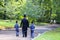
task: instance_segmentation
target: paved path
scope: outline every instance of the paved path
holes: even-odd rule
[[[21,30],[19,34],[21,35],[18,37],[15,36],[15,31],[11,31],[5,30],[7,31],[0,31],[0,40],[31,40],[30,35],[30,31],[28,29],[28,37],[27,38],[23,38],[22,35],[22,34]],[[48,29],[36,29],[35,32],[35,37],[40,33],[41,34],[45,32],[46,31],[48,31]]]
[[[21,28],[20,30],[20,34],[19,32],[20,36],[18,37],[15,36],[15,31],[13,30],[14,31],[10,30],[11,31],[7,30],[0,31],[0,40],[31,40],[30,35],[30,30],[28,28],[28,37],[27,38],[23,38],[22,35]],[[39,34],[41,34],[47,31],[52,30],[55,28],[57,28],[57,26],[53,25],[50,27],[37,27],[35,30],[35,37]]]

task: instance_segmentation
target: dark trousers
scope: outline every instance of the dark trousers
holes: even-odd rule
[[[22,30],[23,37],[27,37],[27,30]]]

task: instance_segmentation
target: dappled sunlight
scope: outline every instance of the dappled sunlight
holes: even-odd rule
[[[23,39],[21,40],[26,40],[24,39],[29,40],[33,40],[31,39],[40,40],[60,40],[60,26],[59,28],[60,24],[60,0],[0,0],[0,40],[2,39],[6,40],[4,39],[9,40],[16,40],[14,39],[18,40],[16,39],[20,40]],[[35,32],[34,37],[35,38],[31,38],[30,34],[31,36],[31,34],[29,33],[34,31]],[[18,36],[18,35],[15,35],[15,31],[18,31],[19,29],[19,36],[20,37],[16,37],[14,36]],[[34,28],[36,29],[33,29],[33,27],[32,28],[33,31],[30,30],[30,24],[31,26],[36,26]],[[23,34],[23,38],[22,35],[22,34],[26,33],[27,33],[28,36],[25,38]],[[26,32],[27,28],[27,26],[28,28],[28,34],[27,31]],[[18,30],[15,30],[16,27]],[[22,29],[24,32],[22,33]],[[17,32],[16,34],[18,34]],[[36,37],[37,35],[38,37]],[[55,29],[56,28],[58,29]],[[39,33],[39,36],[38,35]]]

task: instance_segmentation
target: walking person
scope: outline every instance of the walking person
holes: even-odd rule
[[[18,21],[16,21],[16,25],[15,23],[14,27],[16,31],[16,36],[19,36],[19,28]]]
[[[34,23],[32,20],[30,27],[31,34],[31,38],[34,38],[34,32],[35,28]]]
[[[21,21],[21,25],[20,26],[22,27],[22,31],[23,37],[27,37],[27,28],[29,27],[29,23],[27,19],[26,20],[26,15],[24,15],[24,17]]]

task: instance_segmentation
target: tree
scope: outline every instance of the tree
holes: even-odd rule
[[[60,20],[59,16],[60,18],[60,13],[59,15],[60,11],[60,2],[59,4],[60,0],[0,0],[0,16],[1,14],[0,18],[5,19],[22,19],[23,17],[22,18],[23,14],[27,14],[30,21],[33,20],[39,21],[42,22],[40,21],[44,22],[48,22],[52,19],[56,19],[58,22]],[[4,16],[3,17],[3,15],[4,15]],[[57,17],[58,17],[58,18],[57,19]]]

